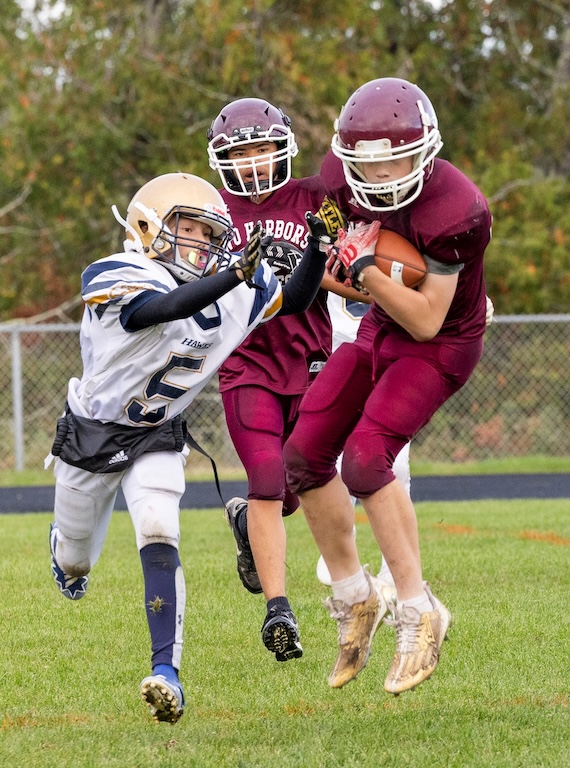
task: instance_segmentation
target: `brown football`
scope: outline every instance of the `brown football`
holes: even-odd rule
[[[400,284],[409,287],[416,287],[423,281],[427,273],[427,265],[422,255],[413,244],[397,233],[386,229],[380,229],[379,235],[375,249],[375,264],[385,274]]]

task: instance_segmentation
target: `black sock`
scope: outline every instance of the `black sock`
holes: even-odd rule
[[[290,611],[291,609],[288,599],[284,596],[280,596],[270,599],[267,603],[267,611],[269,612],[272,608],[277,607]]]

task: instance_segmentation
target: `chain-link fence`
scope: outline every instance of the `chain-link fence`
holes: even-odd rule
[[[483,358],[468,384],[439,410],[431,422],[414,440],[412,454],[413,461],[465,461],[524,455],[570,456],[570,315],[541,315],[537,316],[499,316],[488,330]],[[6,325],[0,327],[0,470],[40,469],[51,446],[56,420],[63,408],[68,378],[82,374],[77,324],[43,325]],[[185,414],[194,438],[216,461],[222,477],[241,466],[227,432],[215,377]],[[194,452],[189,473],[211,470],[208,460]]]

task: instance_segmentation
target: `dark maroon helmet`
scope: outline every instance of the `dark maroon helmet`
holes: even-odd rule
[[[230,193],[243,196],[248,196],[276,190],[288,182],[291,177],[291,159],[297,154],[298,149],[289,118],[283,111],[264,100],[255,98],[244,98],[232,102],[225,107],[214,120],[207,134],[209,163],[211,168],[218,171],[225,187]],[[273,141],[276,145],[276,150],[254,156],[228,158],[229,150],[242,150],[246,145],[263,144]],[[258,174],[258,166],[263,166],[263,171],[260,178]]]
[[[358,203],[369,210],[394,210],[410,203],[420,194],[424,181],[431,173],[434,158],[442,146],[436,113],[429,99],[419,87],[405,80],[394,78],[380,78],[366,83],[356,90],[347,101],[335,123],[335,133],[331,145],[333,153],[342,160],[346,179]],[[380,173],[376,179],[373,173],[366,174],[366,164],[378,164],[411,158],[412,166],[410,171],[397,179],[382,180]]]

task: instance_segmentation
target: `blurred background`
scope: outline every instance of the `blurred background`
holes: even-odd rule
[[[233,99],[248,96],[267,98],[290,115],[301,152],[294,161],[295,176],[317,173],[333,134],[333,122],[347,98],[360,84],[377,77],[400,76],[416,83],[428,94],[438,114],[444,145],[440,156],[452,161],[478,184],[490,202],[495,223],[486,261],[487,287],[500,321],[489,329],[485,356],[472,381],[415,441],[412,459],[464,461],[512,454],[570,456],[570,396],[567,371],[570,354],[570,4],[568,0],[339,1],[255,0],[250,2],[191,0],[83,0],[48,2],[3,0],[0,21],[0,418],[0,469],[37,467],[50,446],[54,422],[64,403],[66,379],[80,371],[76,325],[80,317],[79,276],[91,261],[121,249],[123,234],[109,210],[115,203],[123,213],[132,194],[154,175],[179,170],[200,174],[218,187],[220,179],[208,168],[206,131],[221,107]],[[214,381],[189,416],[191,429],[227,466],[234,464]]]

